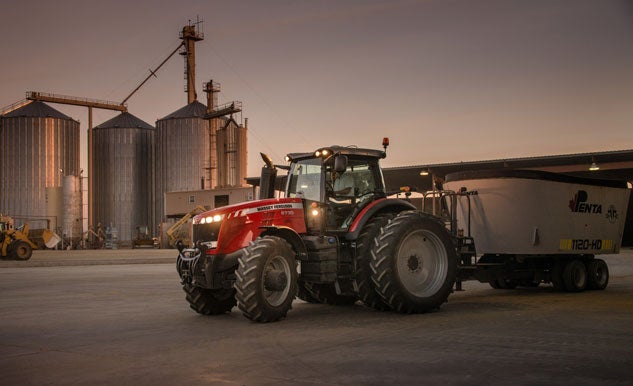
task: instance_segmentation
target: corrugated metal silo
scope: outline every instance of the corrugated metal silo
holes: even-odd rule
[[[223,126],[217,131],[218,173],[218,186],[223,187],[237,187],[244,186],[247,170],[247,126],[238,125],[233,119],[228,119],[223,122]]]
[[[1,119],[0,142],[0,208],[4,213],[19,218],[18,224],[23,217],[30,224],[31,228],[43,228],[49,225],[46,221],[35,219],[47,218],[46,188],[62,186],[62,175],[80,175],[80,126],[78,122],[42,102],[34,101],[3,115]],[[55,220],[51,218],[50,226],[55,227]]]
[[[206,113],[206,106],[198,101],[195,101],[157,121],[156,129],[156,221],[160,222],[164,220],[165,214],[165,204],[164,193],[174,191],[185,191],[205,189],[209,189],[210,149],[210,141],[209,122],[204,117]]]
[[[153,177],[155,128],[129,113],[125,112],[93,128],[93,149],[92,153],[94,169],[93,184],[93,218],[95,229],[100,222],[104,228],[111,224],[119,230],[119,241],[123,244],[127,244],[136,237],[136,226],[150,225],[154,230],[153,211]]]

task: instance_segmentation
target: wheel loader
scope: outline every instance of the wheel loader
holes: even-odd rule
[[[32,250],[38,248],[36,244],[28,238],[29,230],[29,226],[26,224],[16,229],[14,227],[14,219],[8,216],[0,215],[0,256],[4,259],[29,260],[32,255]]]

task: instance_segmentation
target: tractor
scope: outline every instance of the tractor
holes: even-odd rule
[[[338,305],[352,304],[360,300],[367,306],[379,310],[391,310],[402,313],[421,313],[439,308],[451,293],[457,277],[457,243],[441,219],[418,210],[407,200],[388,198],[379,161],[386,157],[388,141],[385,137],[382,150],[337,146],[324,147],[309,153],[290,153],[286,158],[290,165],[274,165],[270,158],[262,154],[265,164],[260,182],[260,199],[211,210],[193,217],[191,246],[178,241],[177,270],[190,307],[198,313],[207,315],[228,313],[237,306],[244,316],[256,322],[272,322],[285,318],[296,296],[308,302]],[[274,186],[278,169],[287,169],[285,193],[275,199]]]

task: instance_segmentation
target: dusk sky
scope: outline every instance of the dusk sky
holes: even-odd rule
[[[4,0],[0,20],[2,47],[0,85],[0,108],[23,99],[26,91],[37,91],[121,102],[178,44],[181,27],[200,17],[205,39],[196,45],[198,100],[207,103],[201,84],[211,79],[222,84],[220,103],[242,100],[245,116],[249,119],[249,176],[258,175],[262,164],[258,152],[265,152],[280,164],[285,154],[334,144],[378,148],[384,135],[392,139],[385,167],[615,150],[633,149],[633,0],[426,0],[202,1]],[[128,102],[129,112],[150,124],[186,105],[183,57],[176,55]],[[87,108],[50,104],[80,122],[84,140],[88,122]],[[119,113],[96,109],[93,122],[96,126]]]

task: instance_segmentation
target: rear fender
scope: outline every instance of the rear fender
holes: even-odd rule
[[[414,205],[407,201],[396,199],[383,199],[377,200],[371,203],[361,210],[361,211],[352,223],[346,236],[346,240],[355,240],[359,237],[360,233],[367,222],[373,217],[381,213],[398,213],[404,211],[417,209]]]

